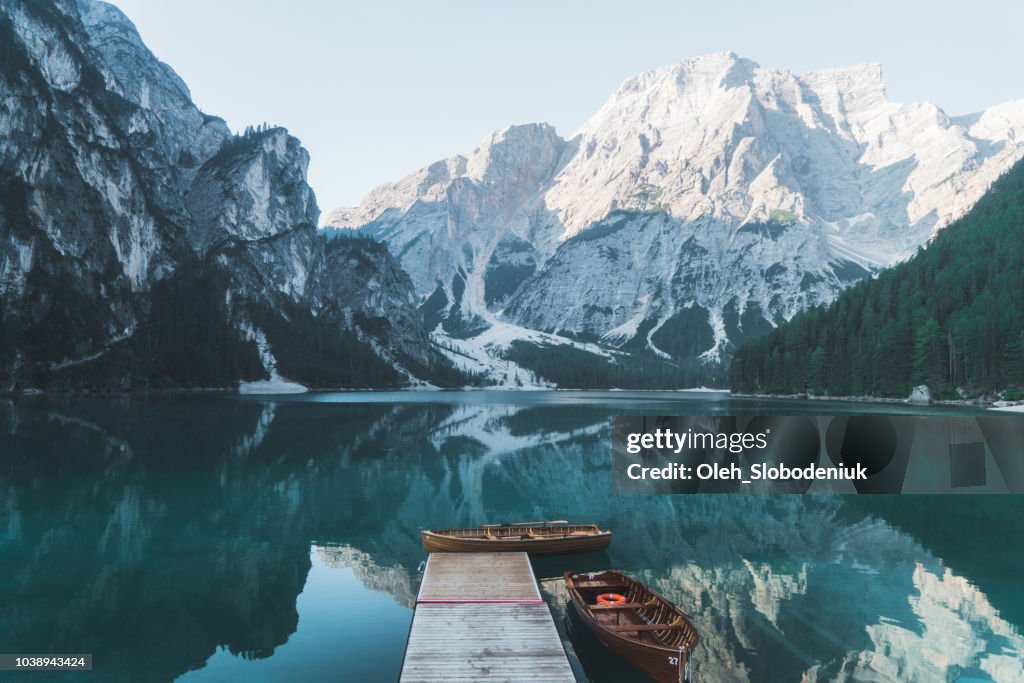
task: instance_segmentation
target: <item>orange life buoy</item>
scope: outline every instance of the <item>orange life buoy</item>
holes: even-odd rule
[[[621,594],[613,593],[605,593],[597,596],[597,603],[604,605],[625,604],[627,602],[627,598]]]

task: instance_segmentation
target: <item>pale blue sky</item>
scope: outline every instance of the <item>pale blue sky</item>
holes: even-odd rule
[[[882,63],[890,97],[898,101],[932,101],[954,116],[1024,96],[1024,3],[1019,0],[848,0],[703,1],[601,0],[412,0],[330,1],[322,0],[114,0],[136,24],[150,48],[179,72],[204,111],[222,116],[236,130],[265,121],[286,126],[312,152],[310,179],[323,210],[356,203],[373,187],[452,154],[471,151],[490,131],[510,124],[545,121],[570,137],[626,77],[695,55],[730,50],[766,66],[788,67],[796,72],[868,62]]]

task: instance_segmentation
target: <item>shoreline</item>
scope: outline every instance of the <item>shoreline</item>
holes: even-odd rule
[[[1024,403],[1010,402],[987,399],[934,399],[926,402],[922,401],[912,401],[908,398],[902,398],[870,396],[822,396],[810,394],[767,394],[731,393],[732,396],[740,398],[818,401],[829,401],[849,403],[866,403],[891,405],[896,404],[926,406],[930,405],[960,407],[981,407],[993,410],[1012,410],[1016,408],[1024,409]],[[999,406],[999,402],[1006,405]]]
[[[433,386],[417,386],[413,387],[339,387],[317,388],[306,387],[306,393],[311,394],[338,393],[373,393],[378,392],[401,393],[443,393],[512,392],[520,393],[543,392],[634,392],[657,393],[692,393],[740,395],[734,394],[729,389],[716,389],[705,387],[699,387],[679,389],[636,389],[604,388],[538,387],[471,387],[444,388]],[[296,395],[287,393],[242,392],[238,387],[180,387],[182,388],[107,390],[52,390],[30,389],[10,391],[0,391],[0,398],[28,398],[46,396],[98,396],[107,397],[197,394],[227,394],[239,396],[257,396]]]
[[[724,389],[701,387],[678,389],[569,388],[513,387],[470,387],[446,388],[419,386],[421,387],[365,388],[334,387],[330,388],[308,388],[304,393],[309,395],[339,393],[407,393],[411,394],[440,393],[512,392],[519,393],[546,392],[619,392],[711,394],[727,395],[734,398],[797,401],[810,401],[894,405],[941,406],[982,408],[996,412],[1024,413],[1024,402],[981,399],[932,400],[928,402],[915,402],[908,399],[872,396],[824,396],[808,394],[773,394],[739,393]],[[294,396],[295,392],[283,393],[243,392],[237,387],[184,387],[180,388],[112,390],[77,390],[61,391],[32,389],[13,391],[0,391],[0,399],[51,397],[102,397],[106,398],[195,395],[226,395],[251,398],[255,397]]]

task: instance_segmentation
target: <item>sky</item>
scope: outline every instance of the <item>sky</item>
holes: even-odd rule
[[[516,123],[548,122],[570,137],[627,77],[697,55],[730,50],[767,67],[786,67],[797,73],[869,62],[881,62],[890,99],[900,102],[933,102],[955,116],[1024,96],[1024,39],[1024,3],[1019,0],[853,0],[775,0],[769,3],[731,0],[518,0],[502,2],[483,0],[276,0],[114,0],[136,25],[150,49],[184,78],[197,104],[206,112],[223,117],[235,131],[264,122],[287,127],[311,153],[310,181],[323,211],[358,204],[368,191],[439,159],[472,151],[490,132]]]

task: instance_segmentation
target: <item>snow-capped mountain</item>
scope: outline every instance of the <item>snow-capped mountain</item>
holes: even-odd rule
[[[422,378],[451,367],[433,348],[420,322],[411,283],[384,248],[367,240],[337,240],[330,248],[317,229],[320,212],[306,176],[310,155],[285,129],[262,126],[235,137],[223,121],[198,110],[183,81],[145,47],[132,23],[116,8],[98,0],[0,1],[0,276],[0,391],[40,387],[58,388],[217,385],[281,374],[318,385],[398,384],[411,375]],[[366,262],[374,264],[374,274],[351,283]]]
[[[933,234],[972,207],[993,180],[1024,155],[1024,101],[1007,103],[974,115],[952,118],[933,104],[898,104],[888,100],[878,64],[799,74],[784,69],[766,68],[728,52],[695,58],[628,79],[571,140],[563,140],[547,125],[515,126],[495,133],[468,157],[456,156],[374,190],[358,208],[335,210],[326,220],[331,227],[357,229],[384,240],[410,274],[427,313],[445,324],[435,332],[465,350],[482,347],[463,343],[490,325],[508,329],[505,338],[528,337],[533,330],[674,359],[723,360],[737,343],[763,332],[809,306],[831,302],[843,288],[914,253]]]

